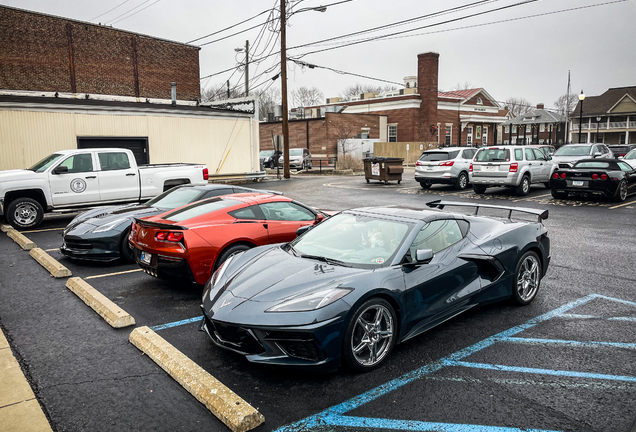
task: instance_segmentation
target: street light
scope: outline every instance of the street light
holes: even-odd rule
[[[249,96],[249,42],[247,39],[246,42],[245,48],[235,48],[235,52],[238,53],[245,51],[245,97]]]
[[[579,128],[579,143],[583,142],[582,141],[582,118],[583,106],[583,102],[585,98],[585,95],[582,90],[579,96],[580,104],[580,109]]]
[[[596,119],[597,124],[596,139],[596,143],[600,142],[599,141],[598,139],[599,131],[599,125],[601,120],[601,116],[597,116]]]

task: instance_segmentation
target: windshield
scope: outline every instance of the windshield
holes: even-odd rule
[[[624,156],[624,159],[628,159],[631,160],[636,159],[636,149],[631,151]]]
[[[609,162],[597,161],[587,161],[585,162],[581,162],[574,164],[574,168],[607,168],[611,167]]]
[[[365,268],[374,268],[389,265],[401,244],[414,225],[407,223],[381,219],[360,215],[342,213],[326,220],[291,243],[296,252],[302,255],[317,256],[339,261],[354,267]]]
[[[58,154],[51,154],[40,161],[28,169],[35,172],[43,172],[64,155]]]
[[[222,209],[238,205],[243,203],[239,201],[229,199],[225,200],[217,198],[201,201],[175,211],[164,217],[165,220],[180,222]]]
[[[303,150],[301,149],[290,149],[289,152],[290,156],[301,156],[303,154]]]
[[[259,152],[259,157],[269,157],[273,155],[274,151],[272,150],[264,150]]]
[[[202,192],[200,190],[189,187],[181,187],[179,188],[170,190],[152,199],[146,203],[146,205],[167,210],[177,208],[194,201]]]
[[[554,152],[554,156],[585,156],[590,154],[591,146],[563,146]]]
[[[451,152],[426,152],[421,155],[419,159],[421,161],[443,161],[451,159],[455,159],[459,153],[459,151],[455,151]]]
[[[510,152],[508,149],[490,148],[486,148],[484,149],[480,149],[476,156],[475,161],[480,162],[510,162]]]

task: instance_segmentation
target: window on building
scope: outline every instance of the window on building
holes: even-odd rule
[[[475,102],[479,105],[483,105],[483,101],[482,98],[477,98],[477,102]]]
[[[545,124],[541,123],[540,126],[540,127],[539,131],[541,132],[545,132]]]
[[[481,133],[482,127],[480,126],[476,126],[476,138],[477,140],[481,139]]]
[[[397,142],[397,124],[391,124],[393,125],[388,125],[388,141],[391,142]]]
[[[507,125],[505,127],[505,133],[509,133],[510,127],[511,126]]]
[[[512,129],[512,133],[517,133],[517,126],[515,125],[513,125]]]
[[[625,133],[621,133],[620,136],[619,140],[619,144],[626,144],[626,135]]]
[[[467,143],[468,145],[472,145],[473,139],[473,128],[472,126],[468,126],[467,129]]]
[[[452,136],[452,125],[447,125],[446,128],[445,141],[445,145],[449,145],[451,144]]]
[[[488,142],[488,128],[489,127],[485,126],[483,128],[483,133],[482,140],[483,144],[487,144]]]

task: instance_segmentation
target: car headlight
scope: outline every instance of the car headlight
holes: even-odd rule
[[[304,294],[294,297],[268,309],[266,312],[291,312],[310,311],[319,309],[335,302],[353,291],[353,288],[331,287],[333,288],[324,289],[306,294]]]
[[[99,233],[109,231],[116,227],[117,226],[125,222],[129,222],[131,221],[127,218],[119,218],[107,223],[103,225],[98,226],[89,231],[95,233]]]

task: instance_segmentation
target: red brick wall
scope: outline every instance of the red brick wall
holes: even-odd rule
[[[422,101],[420,106],[419,121],[419,128],[430,128],[431,125],[436,125],[438,121],[438,76],[439,54],[430,52],[418,55],[418,91]],[[402,141],[402,139],[397,140]]]
[[[136,45],[139,97],[164,98],[169,99],[171,95],[170,82],[177,82],[177,99],[189,100],[200,99],[198,48],[96,25],[0,6],[0,89],[72,92],[70,51],[71,47],[77,93],[136,96],[134,62]]]

